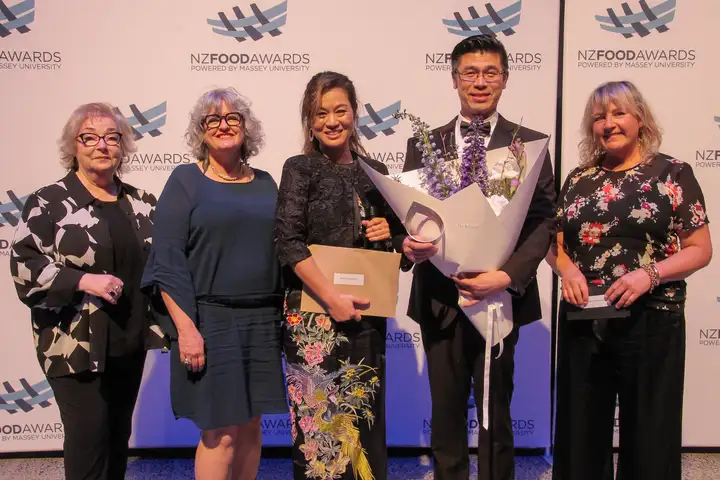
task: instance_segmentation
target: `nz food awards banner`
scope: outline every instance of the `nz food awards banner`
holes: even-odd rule
[[[442,0],[419,2],[413,0],[346,2],[296,0],[124,1],[120,2],[0,0],[0,83],[3,92],[0,137],[3,159],[0,180],[0,272],[0,300],[3,317],[0,328],[0,451],[37,451],[62,449],[63,431],[53,394],[36,361],[28,309],[18,301],[9,271],[9,246],[26,196],[63,176],[56,142],[71,110],[86,102],[103,101],[114,104],[133,126],[139,150],[127,159],[130,169],[124,180],[159,195],[172,169],[194,161],[183,141],[190,109],[200,94],[214,87],[233,86],[250,99],[266,133],[266,146],[251,163],[279,178],[284,160],[300,151],[302,140],[299,109],[304,86],[313,74],[327,69],[345,73],[355,82],[363,109],[358,123],[366,149],[395,172],[402,170],[410,125],[392,118],[392,113],[405,108],[433,126],[444,125],[459,112],[459,101],[451,80],[450,50],[466,36],[489,32],[504,42],[510,55],[510,78],[498,110],[508,119],[554,136],[558,71],[559,0]],[[387,439],[390,446],[428,446],[431,411],[426,362],[417,325],[405,315],[411,274],[403,274],[396,318],[387,320]],[[550,337],[551,273],[544,264],[539,271],[544,319],[522,329],[516,355],[513,413],[516,444],[520,447],[547,447],[550,443]],[[155,352],[149,355],[134,420],[133,447],[191,446],[197,442],[198,432],[188,420],[175,420],[170,409],[168,356]],[[688,79],[711,61],[697,35],[675,35],[673,23],[669,33],[651,35],[663,43],[668,36],[674,49],[695,49],[694,69],[678,70],[683,95],[697,96],[699,104],[687,107],[687,117],[710,108],[709,79],[704,94]],[[263,418],[265,445],[289,445],[291,433],[288,414]],[[585,6],[571,19],[588,34],[575,42],[597,42],[595,49],[610,42]],[[692,130],[692,149],[711,148],[710,136],[719,141],[711,115],[706,137]],[[468,435],[474,444],[478,429],[476,400],[468,401]],[[701,32],[696,23],[706,22],[700,12],[682,14],[694,17],[681,28]],[[656,103],[670,99],[657,83]],[[597,78],[609,74],[605,71],[583,70]],[[676,74],[674,69],[661,69],[662,78]],[[577,86],[580,98],[590,86]],[[688,159],[691,152],[678,151]]]

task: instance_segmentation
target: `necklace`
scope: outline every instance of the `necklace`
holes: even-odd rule
[[[242,178],[242,174],[239,176],[227,176],[222,174],[216,169],[212,163],[213,162],[209,162],[210,167],[215,174],[216,175],[223,180],[231,182],[236,181]],[[241,173],[242,171],[242,164],[241,166]]]

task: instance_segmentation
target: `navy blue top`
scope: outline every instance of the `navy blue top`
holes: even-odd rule
[[[142,287],[157,285],[168,294],[197,325],[197,302],[218,300],[231,302],[245,298],[275,297],[280,291],[280,272],[274,249],[273,232],[277,194],[277,185],[269,173],[254,168],[255,178],[249,183],[221,183],[206,177],[196,164],[178,166],[170,176],[158,201],[155,215],[152,250],[143,276]]]

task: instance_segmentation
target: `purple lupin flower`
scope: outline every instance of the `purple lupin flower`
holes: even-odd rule
[[[485,156],[486,152],[484,136],[489,135],[489,124],[483,121],[482,116],[473,116],[464,140],[466,144],[461,161],[461,176],[460,189],[467,187],[473,183],[477,183],[480,187],[483,193],[487,196],[487,183],[488,179],[486,159]]]
[[[435,140],[434,136],[429,130],[429,126],[417,117],[404,111],[396,112],[393,116],[401,119],[408,118],[411,122],[414,136],[417,140],[416,147],[422,154],[422,163],[425,168],[420,175],[421,185],[432,196],[439,199],[446,199],[458,190],[458,186],[451,172],[451,162],[446,161],[443,155],[448,154],[447,149],[440,149]]]

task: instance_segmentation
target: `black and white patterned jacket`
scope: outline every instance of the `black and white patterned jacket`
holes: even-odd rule
[[[83,185],[75,173],[71,171],[67,176],[55,183],[42,188],[28,197],[13,240],[10,264],[11,272],[20,300],[30,307],[37,355],[42,369],[49,378],[85,371],[102,372],[105,364],[107,345],[107,317],[93,314],[105,305],[100,297],[75,290],[80,279],[85,273],[106,274],[98,265],[112,265],[112,259],[103,262],[103,255],[112,255],[110,232],[107,224],[98,214],[94,205],[94,198]],[[119,204],[134,224],[137,237],[142,246],[143,265],[151,246],[153,221],[156,198],[151,194],[121,182],[121,192],[118,197]],[[144,343],[147,349],[164,348],[164,333],[150,317]]]

